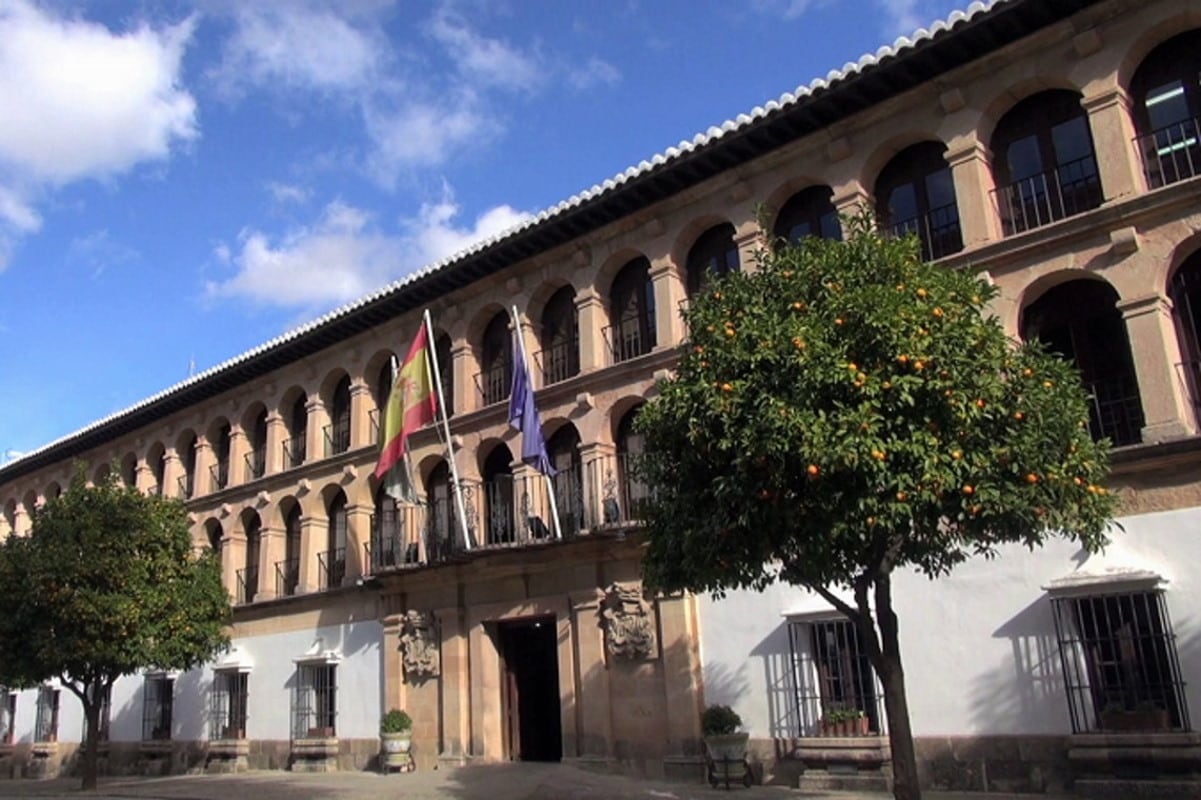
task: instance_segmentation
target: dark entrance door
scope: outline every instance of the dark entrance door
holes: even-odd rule
[[[506,718],[505,735],[508,756],[512,760],[535,761],[560,761],[562,753],[562,741],[558,676],[556,626],[554,617],[540,617],[521,621],[501,623],[499,627],[501,650],[504,663],[503,697]]]

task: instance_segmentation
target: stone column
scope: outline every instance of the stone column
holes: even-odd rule
[[[599,294],[594,287],[587,287],[580,290],[575,301],[578,316],[580,372],[586,373],[602,367],[609,363],[609,358],[605,352],[606,344],[604,329],[608,323],[603,302]]]
[[[328,522],[324,517],[302,517],[300,521],[301,537],[298,571],[299,570],[297,594],[317,591],[320,585],[318,553],[327,550]]]
[[[175,449],[172,447],[165,450],[163,458],[163,471],[162,484],[159,489],[159,493],[165,497],[177,497],[179,493],[179,478],[183,476],[183,464]]]
[[[255,598],[262,599],[271,599],[278,596],[276,563],[284,560],[286,553],[285,529],[281,527],[263,525],[260,529],[260,547],[258,592]]]
[[[653,286],[655,305],[656,352],[674,348],[685,338],[685,326],[681,314],[682,304],[686,301],[685,289],[676,267],[668,255],[653,259],[649,273]]]
[[[755,272],[758,268],[758,252],[764,248],[766,244],[763,239],[757,220],[752,217],[738,226],[735,233],[734,240],[739,252],[739,269],[744,272]]]
[[[276,411],[271,411],[267,414],[266,423],[265,460],[265,474],[269,475],[277,473],[283,470],[283,441],[289,437],[283,417]]]
[[[474,373],[476,366],[472,348],[465,340],[456,340],[451,347],[451,365],[442,367],[451,369],[454,396],[449,402],[453,413],[461,414],[481,408],[479,393],[474,383]]]
[[[245,537],[241,531],[233,532],[236,522],[228,519],[222,520],[221,561],[223,583],[233,602],[238,603],[238,579],[237,572],[244,567],[245,551]]]
[[[228,479],[227,484],[231,486],[244,484],[251,480],[246,464],[246,456],[249,451],[248,437],[240,424],[231,425],[229,451]]]
[[[215,462],[212,448],[205,436],[197,436],[194,447],[195,453],[194,466],[193,489],[192,496],[197,497],[211,493],[216,490],[211,477],[210,468]]]
[[[1001,238],[998,216],[995,210],[992,192],[995,186],[990,166],[990,156],[986,147],[973,137],[953,140],[946,151],[945,159],[951,169],[964,248],[968,248]]]
[[[1133,195],[1145,187],[1133,142],[1135,136],[1129,98],[1121,87],[1108,86],[1087,93],[1081,104],[1087,113],[1093,140],[1104,200],[1111,201]]]
[[[154,472],[151,466],[143,459],[139,459],[135,468],[135,486],[140,492],[147,493],[154,485]]]
[[[572,595],[570,599],[575,631],[580,684],[578,696],[579,720],[578,754],[581,759],[609,759],[613,758],[612,696],[604,644],[604,633],[598,622],[600,618],[600,592],[594,590]]]
[[[574,621],[569,600],[565,598],[553,603],[555,614],[556,635],[558,643],[557,653],[558,680],[560,695],[560,721],[562,756],[566,758],[575,758],[580,755],[578,734],[579,728],[579,720],[580,688],[577,684],[576,676],[580,674],[576,660],[577,652],[573,634]]]
[[[304,460],[306,463],[324,458],[326,454],[325,449],[324,428],[327,423],[327,417],[324,403],[319,396],[313,395],[306,400],[306,451]]]
[[[471,731],[471,700],[470,693],[471,679],[467,627],[463,608],[451,607],[434,612],[439,624],[441,640],[441,722],[442,740],[440,746],[439,761],[451,765],[460,765],[465,763],[469,750]]]
[[[1189,405],[1190,399],[1184,391],[1183,375],[1175,365],[1179,349],[1170,300],[1158,295],[1150,295],[1145,297],[1122,301],[1118,305],[1127,327],[1144,416],[1142,442],[1154,442],[1183,438],[1192,434],[1197,426]]]
[[[843,184],[832,187],[833,191],[831,201],[840,217],[852,217],[858,215],[864,207],[869,209],[873,208],[874,199],[864,187],[857,181],[850,181]],[[843,238],[848,238],[849,232],[843,224]]]
[[[346,506],[347,526],[346,580],[350,581],[369,573],[369,563],[366,559],[366,547],[370,541],[373,510],[372,505],[354,504]]]
[[[350,389],[351,449],[367,446],[374,443],[371,436],[370,411],[374,408],[374,404],[369,387],[361,377],[353,381]]]

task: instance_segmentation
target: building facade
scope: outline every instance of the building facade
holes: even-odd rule
[[[627,466],[643,447],[631,421],[673,366],[686,332],[679,311],[712,273],[755,268],[755,253],[774,237],[841,236],[839,214],[874,205],[886,230],[919,235],[924,255],[950,268],[985,269],[1001,290],[994,311],[1014,338],[1038,338],[1077,363],[1092,397],[1091,430],[1116,444],[1112,484],[1122,494],[1122,529],[1104,555],[1090,558],[1061,544],[965,566],[937,584],[909,575],[895,581],[913,720],[925,779],[933,785],[1034,791],[1148,780],[1195,797],[1201,739],[1193,730],[1201,665],[1195,530],[1201,518],[1201,332],[1192,308],[1201,284],[1201,4],[1195,0],[1010,0],[972,8],[635,167],[507,232],[0,468],[0,537],[25,535],[34,509],[66,485],[75,459],[140,489],[185,499],[197,547],[218,548],[235,609],[232,651],[199,671],[129,677],[114,687],[107,714],[108,769],[366,768],[375,762],[380,713],[397,706],[412,714],[417,768],[506,759],[568,760],[650,775],[698,775],[701,708],[714,701],[733,704],[750,729],[759,777],[772,782],[871,781],[887,778],[887,719],[853,631],[819,600],[791,587],[714,598],[644,594],[639,578],[641,485]],[[429,308],[450,416],[448,443],[432,425],[411,440],[424,501],[397,507],[371,476],[392,357],[404,353]],[[79,704],[53,685],[0,694],[0,776],[53,774],[72,767],[82,728]],[[546,479],[524,464],[505,408],[515,360],[509,306],[516,306],[555,474],[553,508]],[[455,506],[447,450],[454,456],[465,503]],[[867,720],[838,730],[832,716]]]

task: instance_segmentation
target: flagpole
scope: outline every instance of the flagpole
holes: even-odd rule
[[[532,377],[529,368],[524,345],[524,336],[516,306],[512,305],[511,311],[520,357],[525,368],[526,375],[530,382],[529,392],[533,392]],[[548,499],[552,516],[553,528],[557,539],[562,540],[561,528],[554,485],[552,477],[548,474],[542,473],[547,485]],[[540,425],[540,420],[535,420],[535,424]]]
[[[441,374],[436,354],[436,343],[430,313],[427,307],[423,314],[423,321],[426,328],[429,345],[429,359],[427,363],[427,370],[432,370],[433,382],[438,399],[438,406],[441,413],[442,426],[447,449],[447,456],[452,484],[452,494],[463,535],[466,550],[471,550],[472,546],[455,458],[454,447],[450,432],[441,382]]]

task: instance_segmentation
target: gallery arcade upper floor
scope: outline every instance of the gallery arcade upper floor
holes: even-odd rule
[[[994,310],[1014,338],[1037,338],[1076,362],[1093,399],[1092,431],[1124,447],[1192,437],[1201,411],[1201,220],[1201,2],[1013,2],[952,16],[951,22],[880,52],[640,165],[515,229],[0,468],[0,537],[28,530],[33,509],[66,485],[74,459],[87,461],[92,479],[114,469],[125,484],[186,500],[199,544],[225,547],[230,591],[273,596],[328,587],[392,561],[429,563],[440,547],[506,545],[560,530],[539,506],[548,495],[514,455],[504,409],[514,364],[509,307],[517,311],[548,437],[564,483],[557,516],[575,534],[634,518],[640,491],[624,463],[641,445],[630,421],[669,370],[686,332],[680,311],[714,273],[754,268],[758,251],[781,238],[842,236],[840,216],[873,206],[885,231],[917,235],[924,255],[951,268],[986,270],[1002,291]],[[425,308],[431,310],[456,463],[471,498],[460,511],[448,506],[447,446],[431,427],[414,440],[427,506],[419,523],[386,502],[370,472],[393,358],[406,350]],[[425,535],[432,524],[443,526],[440,540]]]

